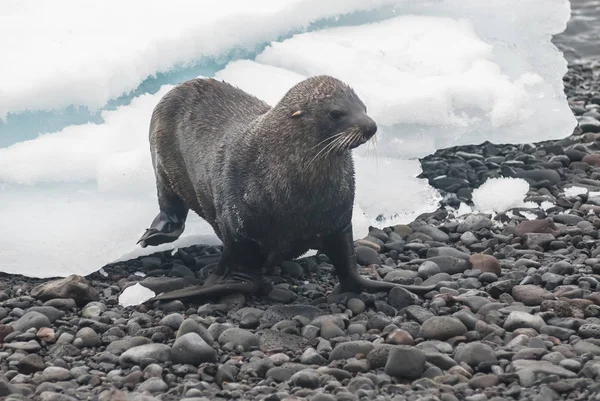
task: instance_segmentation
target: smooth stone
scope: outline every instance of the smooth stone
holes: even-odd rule
[[[305,388],[309,388],[314,389],[319,388],[320,384],[320,377],[319,373],[314,370],[310,369],[306,369],[295,373],[291,376],[290,381],[294,386]]]
[[[453,337],[462,336],[468,331],[465,325],[457,318],[448,316],[434,316],[427,320],[422,325],[421,330],[422,334],[425,339],[434,339],[443,341]]]
[[[467,343],[457,348],[455,353],[454,358],[457,363],[465,363],[472,367],[476,367],[481,363],[497,363],[497,358],[492,347],[481,342],[470,342],[472,343]]]
[[[172,313],[164,317],[159,321],[159,325],[161,325],[170,327],[175,330],[178,330],[184,320],[183,316],[179,313]]]
[[[83,317],[88,318],[98,317],[99,316],[107,310],[107,306],[103,303],[99,302],[90,302],[82,309],[81,313]]]
[[[176,338],[188,333],[195,333],[199,335],[207,344],[211,345],[214,343],[214,339],[210,332],[202,325],[191,318],[186,318],[181,324],[178,329],[177,333]]]
[[[96,347],[101,345],[101,339],[99,335],[91,328],[87,327],[83,327],[76,333],[75,337],[76,341],[78,338],[82,347]]]
[[[178,337],[175,341],[172,347],[172,359],[175,364],[187,364],[197,366],[205,362],[215,362],[217,359],[217,353],[215,349],[208,344],[197,333],[191,332]]]
[[[512,296],[515,300],[524,304],[528,306],[537,306],[541,304],[544,300],[550,300],[555,298],[552,293],[544,289],[537,286],[537,285],[528,284],[526,285],[517,285],[512,288]]]
[[[501,275],[501,269],[499,261],[495,257],[491,255],[481,254],[472,254],[469,260],[472,266],[472,269],[477,269],[484,273],[488,272],[493,273],[497,275]]]
[[[477,231],[483,228],[492,228],[492,221],[487,217],[483,215],[479,214],[469,214],[457,227],[457,232],[462,234],[462,233],[470,231]]]
[[[169,388],[168,384],[160,378],[155,377],[151,377],[139,385],[136,390],[141,393],[145,392],[154,393],[162,393],[166,392]]]
[[[418,269],[418,273],[419,277],[426,279],[435,275],[441,272],[441,271],[438,265],[432,261],[426,260],[420,265]]]
[[[44,327],[50,327],[51,325],[50,320],[44,315],[38,312],[33,311],[26,313],[15,322],[12,325],[15,331],[24,332],[32,328],[38,329]]]
[[[416,305],[408,306],[404,311],[409,319],[419,322],[421,324],[432,317],[434,317],[434,314],[420,306]]]
[[[335,346],[335,347],[330,354],[329,359],[331,361],[356,357],[357,354],[368,355],[371,350],[373,350],[374,346],[372,342],[361,340],[356,341],[350,341],[341,343]]]
[[[524,369],[528,369],[537,374],[555,375],[564,378],[573,378],[577,377],[577,374],[564,368],[560,366],[553,365],[552,363],[545,361],[531,360],[527,360],[523,359],[521,360],[517,360],[512,362],[513,367],[515,368],[517,372]]]
[[[244,329],[235,328],[231,328],[226,330],[219,336],[218,340],[219,344],[223,345],[227,343],[232,343],[234,347],[241,346],[244,350],[248,351],[255,347],[258,348],[259,346],[259,338],[253,333],[249,331]]]
[[[147,344],[136,346],[127,350],[120,355],[119,362],[121,365],[136,364],[140,364],[143,359],[152,359],[158,362],[166,362],[171,360],[171,349],[168,345],[156,343],[150,343],[152,344]]]
[[[403,288],[399,287],[394,287],[389,291],[388,298],[388,304],[398,310],[417,304],[419,301],[419,297],[411,292]]]
[[[84,305],[90,302],[99,300],[99,294],[86,279],[78,275],[71,275],[65,278],[46,282],[35,287],[30,291],[30,295],[35,298],[45,301],[56,298],[71,298],[79,305]]]
[[[541,328],[546,325],[546,324],[542,317],[536,315],[532,315],[526,312],[518,311],[512,311],[506,319],[503,328],[508,331],[513,331],[520,328],[532,328],[539,332],[540,332]]]
[[[438,228],[433,226],[425,225],[418,228],[417,231],[425,234],[431,237],[433,240],[441,242],[448,242],[450,238],[449,239],[449,235]]]
[[[389,353],[385,367],[385,373],[394,377],[406,379],[415,379],[421,376],[425,372],[427,359],[424,353],[417,348],[411,347],[398,346],[391,349]]]
[[[462,273],[469,268],[468,261],[458,258],[451,256],[435,256],[427,259],[427,260],[435,263],[440,269],[442,273],[453,274]]]
[[[106,350],[107,351],[113,354],[118,355],[128,350],[138,346],[147,344],[151,344],[152,342],[149,338],[145,337],[137,336],[132,337],[114,341],[107,345]]]

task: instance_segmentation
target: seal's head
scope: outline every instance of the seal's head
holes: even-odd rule
[[[290,89],[273,110],[277,110],[278,114],[285,113],[295,126],[306,128],[293,131],[314,136],[312,141],[316,147],[327,149],[327,154],[338,153],[345,153],[363,144],[373,137],[377,130],[377,125],[367,114],[366,107],[351,87],[339,80],[330,76],[321,75],[312,77],[302,81]]]

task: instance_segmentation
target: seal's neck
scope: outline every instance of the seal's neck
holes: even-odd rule
[[[280,166],[288,172],[295,172],[299,181],[305,181],[313,185],[320,183],[329,184],[348,172],[353,173],[352,157],[350,149],[344,152],[334,151],[328,146],[330,140],[319,139],[315,132],[307,126],[298,125],[291,121],[287,124],[280,121],[286,121],[287,115],[276,109],[271,109],[270,111],[259,117],[253,122],[258,129],[252,129],[250,134],[256,137],[249,139],[257,144],[257,151],[264,160],[269,160],[269,164]]]

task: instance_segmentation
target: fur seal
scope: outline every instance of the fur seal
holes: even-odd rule
[[[156,105],[151,116],[149,141],[156,182],[159,212],[138,242],[143,247],[174,241],[181,235],[190,209],[207,221],[224,244],[223,253],[213,272],[201,286],[192,286],[159,295],[151,300],[161,300],[200,296],[211,297],[233,292],[254,293],[260,288],[262,267],[269,267],[301,255],[310,249],[319,249],[327,255],[334,266],[341,291],[386,290],[399,286],[417,293],[431,291],[435,286],[403,285],[367,279],[358,274],[352,234],[352,212],[355,193],[354,167],[351,150],[363,144],[375,135],[378,126],[367,114],[366,107],[351,87],[331,76],[313,76],[293,86],[274,107],[228,83],[210,78],[189,80],[171,89]]]

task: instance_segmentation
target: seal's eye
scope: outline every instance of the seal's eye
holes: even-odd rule
[[[330,118],[334,120],[339,120],[343,115],[342,111],[338,110],[333,110],[329,112],[329,114]]]

